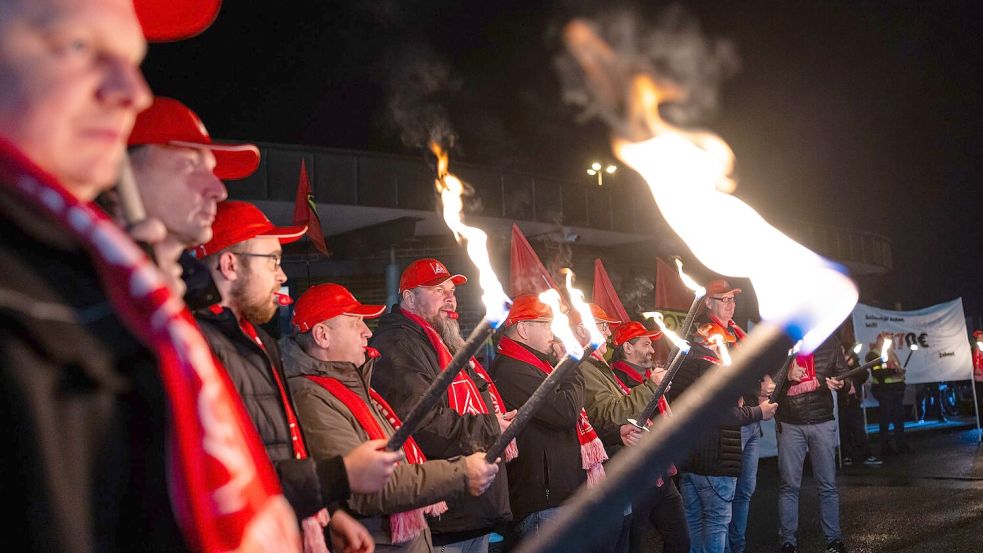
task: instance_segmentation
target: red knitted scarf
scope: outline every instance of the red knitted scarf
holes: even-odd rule
[[[167,437],[167,479],[173,512],[189,544],[198,551],[230,551],[245,543],[261,543],[266,551],[297,551],[301,547],[297,523],[281,493],[277,477],[254,428],[224,369],[213,356],[185,304],[169,290],[155,265],[95,204],[80,202],[51,176],[42,171],[6,140],[0,139],[0,186],[19,196],[52,224],[74,236],[87,251],[103,288],[121,322],[157,357],[157,365],[169,406]]]
[[[307,375],[308,379],[322,387],[345,405],[353,415],[360,426],[364,430],[371,440],[386,439],[390,437],[383,429],[364,400],[337,379],[327,377]],[[424,515],[437,516],[447,511],[447,504],[442,501],[431,505],[390,515],[390,536],[393,543],[405,543],[419,535],[427,526]],[[394,429],[398,429],[402,423],[387,402],[374,390],[370,388],[369,393],[372,402]],[[412,464],[420,464],[426,462],[426,457],[413,438],[408,437],[402,448],[408,462]]]
[[[593,486],[598,484],[604,477],[603,463],[608,457],[601,442],[591,424],[585,410],[581,409],[576,428],[580,447],[582,467],[587,473],[588,484]],[[497,347],[500,354],[537,368],[547,375],[553,372],[553,367],[548,363],[535,355],[527,349],[508,337],[503,337]]]
[[[461,370],[456,376],[447,390],[449,406],[459,414],[488,414],[489,410],[484,401],[477,386],[466,370]],[[445,369],[450,363],[453,357],[448,348],[432,325],[416,314],[403,310],[404,315],[424,330],[431,344],[437,353],[438,361],[441,370]],[[477,374],[487,382],[495,414],[501,414],[505,412],[504,403],[490,376],[476,359],[472,356],[471,364]],[[504,458],[507,463],[517,457],[518,453],[514,439],[507,447],[504,453]]]

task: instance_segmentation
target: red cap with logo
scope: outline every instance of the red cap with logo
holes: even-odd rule
[[[633,339],[640,337],[647,337],[654,341],[662,338],[662,332],[659,330],[649,330],[640,322],[632,321],[618,327],[613,336],[613,342],[616,347],[621,345]]]
[[[711,282],[706,285],[707,295],[715,295],[724,294],[732,292],[735,294],[739,294],[743,292],[740,288],[732,287],[728,281],[722,278],[711,281]]]
[[[128,146],[151,145],[165,145],[188,148],[210,150],[216,158],[216,165],[213,171],[216,177],[225,180],[244,178],[253,173],[259,165],[260,153],[258,148],[251,144],[215,144],[198,116],[189,108],[178,100],[164,97],[155,97],[152,105],[138,115],[128,141]]]
[[[457,286],[464,284],[469,280],[461,274],[451,275],[445,265],[436,259],[430,258],[424,258],[412,262],[403,272],[400,279],[399,288],[399,293],[421,286],[436,286],[450,280]]]
[[[361,303],[343,286],[333,283],[326,283],[309,288],[297,301],[293,317],[293,322],[300,332],[308,332],[317,324],[341,315],[351,315],[372,318],[380,316],[386,310],[384,305],[366,305]]]
[[[221,0],[134,0],[134,6],[135,12],[143,30],[146,40],[153,42],[164,42],[180,40],[192,37],[206,30],[216,18],[221,6]]]
[[[234,245],[256,237],[277,237],[282,245],[297,240],[307,232],[307,226],[289,226],[279,227],[275,225],[255,206],[247,202],[239,201],[226,201],[218,203],[216,215],[212,225],[213,237],[208,243],[195,247],[193,251],[196,258],[200,259]]]
[[[522,321],[553,320],[552,310],[548,305],[540,301],[536,295],[530,294],[526,294],[515,297],[505,322],[505,326],[511,326]]]

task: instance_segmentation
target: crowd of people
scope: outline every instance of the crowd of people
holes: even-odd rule
[[[384,447],[419,399],[463,345],[454,290],[468,281],[436,259],[417,259],[403,270],[396,306],[364,305],[340,284],[322,283],[307,289],[293,307],[294,334],[275,340],[263,328],[281,305],[283,244],[300,239],[306,228],[275,226],[254,204],[228,200],[224,180],[246,177],[260,164],[255,145],[215,144],[194,112],[178,100],[152,96],[139,70],[148,39],[174,39],[201,31],[215,2],[0,0],[0,260],[0,413],[11,429],[0,462],[5,498],[16,506],[6,517],[27,549],[38,551],[382,551],[486,552],[492,531],[505,534],[508,546],[539,531],[580,488],[601,483],[609,460],[639,443],[645,428],[630,422],[654,397],[666,372],[653,353],[661,334],[636,321],[621,321],[592,304],[592,316],[607,341],[563,378],[498,460],[485,459],[488,451],[563,355],[550,327],[555,314],[534,295],[515,296],[491,366],[472,359],[398,452]],[[799,492],[806,455],[816,473],[827,552],[843,552],[835,477],[832,391],[859,386],[835,377],[848,369],[848,358],[832,340],[810,355],[798,356],[780,384],[768,377],[733,401],[722,424],[701,435],[698,447],[658,474],[621,510],[596,514],[595,523],[611,529],[601,542],[577,546],[594,551],[744,552],[749,503],[755,488],[760,422],[776,416],[779,428],[780,550],[796,551]],[[671,404],[745,337],[732,315],[741,290],[720,279],[710,282],[690,354],[659,405],[656,417],[671,417]],[[135,192],[147,210],[134,219],[125,177],[131,167]],[[591,339],[583,320],[570,312],[571,328],[584,345]],[[882,378],[884,405],[894,405],[894,374]],[[903,424],[896,427],[896,448],[904,449]],[[852,456],[869,460],[864,441]],[[374,334],[364,321],[381,316]]]

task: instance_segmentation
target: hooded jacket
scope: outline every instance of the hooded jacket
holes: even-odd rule
[[[422,328],[401,313],[400,306],[394,306],[391,312],[383,316],[369,344],[383,354],[375,362],[370,384],[389,404],[400,418],[406,417],[442,369],[438,365],[437,354]],[[428,459],[446,459],[485,450],[492,446],[501,433],[495,413],[460,415],[450,407],[445,394],[437,405],[423,421],[413,436]],[[449,510],[438,518],[428,520],[436,546],[486,534],[497,524],[511,519],[508,500],[509,478],[504,464],[490,488],[478,498],[465,493],[448,502]],[[492,399],[478,374],[470,368],[465,369],[478,386],[485,404],[491,409]]]
[[[320,376],[334,378],[354,392],[365,402],[387,437],[395,432],[384,415],[375,408],[369,397],[369,384],[372,376],[374,360],[370,359],[360,367],[348,362],[327,362],[318,360],[306,354],[293,338],[283,338],[281,342],[285,372],[297,407],[297,413],[305,432],[310,454],[316,459],[328,458],[344,454],[370,438],[346,405],[321,386],[305,377]],[[381,492],[370,494],[353,494],[347,502],[351,510],[372,534],[376,544],[392,545],[403,551],[421,552],[430,550],[430,532],[424,532],[406,544],[392,544],[388,515],[421,507],[466,494],[467,482],[465,459],[459,456],[446,460],[429,460],[421,464],[400,463]]]

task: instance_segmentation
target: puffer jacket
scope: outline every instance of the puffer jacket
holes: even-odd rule
[[[423,330],[403,314],[398,306],[394,306],[391,312],[383,316],[369,344],[383,354],[374,364],[371,385],[390,405],[401,419],[406,417],[441,370],[438,364],[436,351]],[[501,432],[495,413],[461,415],[449,407],[446,393],[414,434],[414,438],[428,459],[446,459],[485,450],[493,445]],[[447,505],[451,508],[438,518],[429,520],[435,546],[451,543],[486,534],[500,523],[511,520],[508,496],[509,478],[504,464],[491,487],[478,498],[465,493]],[[492,399],[482,378],[470,367],[465,369],[478,386],[485,404],[492,410]]]
[[[834,419],[832,393],[826,383],[826,378],[845,373],[847,369],[845,360],[840,353],[836,336],[831,336],[813,352],[815,370],[819,383],[819,388],[814,391],[793,396],[783,395],[776,414],[776,420],[780,423],[799,425],[816,424],[829,421]],[[785,389],[791,386],[792,382],[786,381]]]
[[[288,420],[277,384],[274,380],[273,371],[278,371],[282,383],[287,387],[287,381],[283,373],[277,343],[261,327],[256,327],[256,333],[263,345],[263,349],[243,333],[232,310],[226,308],[198,310],[194,315],[213,352],[225,367],[261,439],[278,475],[285,496],[300,519],[313,515],[323,508],[346,498],[350,492],[343,460],[340,456],[316,461],[310,458],[296,459],[292,448]],[[290,402],[290,391],[288,387],[285,391]]]
[[[760,406],[738,406],[738,397],[734,397],[734,407],[728,408],[723,423],[704,432],[688,459],[678,464],[681,471],[707,476],[740,476],[742,467],[742,453],[741,426],[762,420],[762,412]],[[665,394],[670,405],[701,377],[715,366],[711,360],[715,357],[713,352],[701,346],[694,344]]]
[[[342,455],[370,438],[346,405],[320,385],[310,380],[307,376],[322,376],[336,379],[361,397],[388,438],[395,432],[384,415],[377,410],[369,398],[369,383],[372,375],[374,360],[370,360],[358,368],[353,363],[319,361],[306,354],[292,338],[285,338],[280,341],[285,370],[312,457],[319,459]],[[465,460],[462,456],[447,460],[430,460],[421,464],[400,463],[382,491],[371,494],[352,494],[348,502],[351,511],[372,534],[377,545],[389,545],[401,551],[422,552],[431,550],[429,532],[425,532],[405,544],[392,544],[388,515],[421,507],[457,497],[466,492],[467,482]]]

